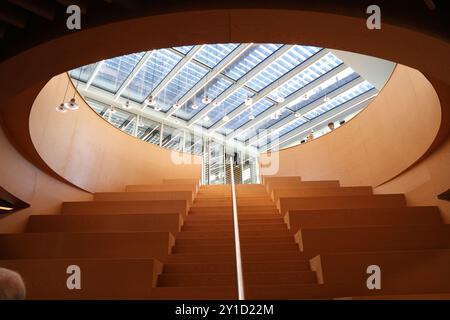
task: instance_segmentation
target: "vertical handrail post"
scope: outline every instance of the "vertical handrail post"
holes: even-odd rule
[[[230,157],[230,167],[231,181],[232,201],[234,232],[235,245],[236,263],[237,280],[238,288],[238,300],[245,300],[244,290],[243,275],[241,254],[240,239],[239,230],[238,215],[236,197],[235,183],[234,176],[233,161],[233,157]]]

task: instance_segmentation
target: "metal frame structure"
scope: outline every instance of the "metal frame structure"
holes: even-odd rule
[[[198,141],[186,147],[186,135],[193,135],[203,141],[209,138],[253,155],[271,149],[261,142],[278,133],[282,133],[278,146],[283,146],[293,139],[321,123],[335,119],[350,104],[346,101],[355,96],[359,99],[376,94],[377,90],[326,49],[314,47],[294,45],[244,43],[189,46],[155,50],[105,60],[73,70],[68,74],[77,82],[80,93],[89,101],[95,101],[103,106],[93,109],[118,127],[138,138],[164,146],[177,148],[191,152],[198,149]],[[182,130],[165,142],[164,134],[169,128]],[[146,98],[151,97],[158,99],[157,107],[146,105]],[[340,95],[345,92],[349,93],[347,100],[340,99]],[[111,108],[118,110],[120,114],[112,115]],[[245,96],[251,100],[250,106],[245,100]],[[112,84],[105,89],[105,85],[109,80]],[[202,99],[206,93],[211,99]],[[293,123],[298,125],[290,131]],[[334,103],[335,98],[341,102]],[[134,94],[140,89],[139,95]],[[176,140],[181,142],[172,144]]]

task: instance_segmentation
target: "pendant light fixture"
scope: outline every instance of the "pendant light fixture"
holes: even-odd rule
[[[195,97],[194,95],[193,101],[191,105],[191,107],[193,110],[197,110],[198,108],[198,106],[195,101]]]
[[[156,102],[152,95],[151,95],[149,96],[148,96],[145,102],[146,102],[146,105],[151,106],[155,106]]]
[[[79,109],[79,107],[78,103],[77,103],[75,98],[78,88],[79,80],[81,76],[82,68],[78,68],[80,69],[79,76],[77,80],[76,86],[72,97],[66,106],[67,109],[74,111]]]
[[[69,110],[68,105],[68,103],[65,103],[67,93],[70,82],[71,81],[69,77],[68,80],[65,91],[61,104],[56,107],[56,111],[62,113],[68,112],[66,111]]]
[[[209,79],[210,71],[208,71],[206,75],[206,84],[203,89],[203,94],[202,103],[206,104],[204,105],[211,103],[211,100],[208,95],[207,90],[207,85],[209,81]],[[209,66],[209,52],[210,51],[206,50],[206,65]],[[207,48],[207,46],[204,47]]]

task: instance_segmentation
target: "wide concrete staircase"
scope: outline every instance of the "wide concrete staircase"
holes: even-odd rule
[[[128,186],[124,192],[94,194],[94,201],[63,203],[61,215],[31,215],[25,234],[0,234],[0,265],[20,271],[27,283],[29,298],[36,299],[237,299],[237,292],[231,192],[230,185],[200,186],[196,180],[165,180],[162,185]],[[261,185],[237,185],[236,190],[246,299],[450,299],[450,228],[441,221],[440,212],[436,207],[408,207],[403,195],[375,195],[370,187],[341,187],[338,181],[303,181],[298,177],[266,177]],[[68,290],[66,268],[77,264],[81,270],[82,290]],[[367,288],[367,268],[372,264],[381,268],[381,290]]]

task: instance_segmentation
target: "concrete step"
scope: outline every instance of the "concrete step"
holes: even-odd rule
[[[235,273],[236,269],[235,263],[166,263],[163,270],[164,274],[177,273],[195,273],[193,274],[201,273],[199,274],[206,273]]]
[[[261,285],[289,285],[295,284],[299,285],[304,284],[317,284],[315,272],[309,271],[297,271],[257,272],[244,272],[244,286]]]
[[[232,216],[232,206],[212,207],[198,207],[194,206],[190,208],[189,214],[192,215],[202,214],[203,215],[228,215]],[[252,215],[257,214],[275,215],[279,215],[278,209],[274,206],[259,206],[261,207],[253,206],[238,206],[238,215],[241,216],[252,214]]]
[[[165,213],[177,213],[185,217],[188,211],[188,203],[184,200],[153,200],[151,201],[96,201],[74,202],[63,202],[62,207],[61,214],[138,214]]]
[[[279,222],[281,223],[253,224],[243,224],[239,223],[239,231],[246,231],[269,230],[274,230],[287,231],[287,227],[285,223]],[[228,224],[207,224],[195,225],[185,224],[182,230],[187,232],[188,231],[203,231],[207,230],[222,231],[233,231],[233,223]]]
[[[173,253],[165,258],[164,263],[235,263],[235,253],[234,252],[220,252],[198,253]],[[307,260],[311,256],[297,251],[293,252],[289,251],[265,252],[252,252],[242,251],[242,259],[243,263],[265,263],[282,261],[303,262]]]
[[[0,234],[0,259],[34,259],[85,258],[89,259],[112,258],[153,258],[164,259],[171,251],[171,249],[175,242],[175,238],[168,232],[137,232],[85,233],[53,233],[33,233],[11,234]]]
[[[221,252],[234,252],[234,242],[230,241],[231,242],[228,244],[181,244],[177,243],[172,252],[175,253],[198,253]],[[269,243],[247,244],[241,244],[241,251],[246,253],[255,252],[269,252],[273,251],[282,252],[296,252],[298,249],[297,245],[293,242],[291,243]]]
[[[301,228],[295,235],[296,240],[299,244],[300,250],[309,253],[325,253],[346,252],[369,251],[411,250],[428,249],[441,249],[450,248],[450,225],[444,225],[442,226],[391,226],[369,227],[337,228]]]
[[[245,287],[245,298],[249,300],[287,300],[310,299],[331,299],[340,295],[344,291],[339,286],[333,285],[305,284],[286,284],[280,285],[274,284],[272,285],[249,285]]]
[[[254,272],[254,273],[277,272],[287,272],[310,271],[309,261],[306,259],[301,260],[282,260],[270,262],[271,261],[259,262],[255,262],[243,263],[244,274]],[[236,269],[234,261],[231,263],[169,263],[164,264],[164,274],[173,273],[235,273]]]
[[[190,191],[195,193],[193,194],[196,194],[198,190],[198,186],[194,184],[160,184],[156,185],[130,185],[126,186],[125,191],[128,192],[151,192],[172,191]]]
[[[173,234],[177,234],[180,230],[183,223],[183,219],[178,213],[168,213],[156,214],[117,214],[113,215],[105,214],[97,215],[93,214],[85,215],[30,215],[27,225],[26,232],[126,232],[149,231],[167,231]]]
[[[158,260],[152,259],[101,259],[97,258],[87,259],[69,258],[71,259],[34,259],[0,260],[0,266],[17,271],[23,278],[26,285],[27,300],[85,300],[150,299],[151,289],[156,286],[157,277],[162,272],[162,265]],[[82,290],[68,290],[66,284],[68,275],[67,268],[72,265],[80,266],[81,271]]]
[[[404,194],[384,194],[382,195],[356,196],[344,196],[322,197],[308,197],[296,198],[294,197],[280,198],[277,203],[278,208],[283,216],[289,211],[294,210],[310,210],[333,209],[371,208],[387,208],[406,207],[406,202]]]
[[[178,253],[174,252],[170,255],[165,258],[164,263],[235,263],[235,253],[230,251],[231,252],[224,252],[190,253]]]
[[[205,219],[190,219],[193,217],[189,215],[184,224],[184,226],[188,226],[197,227],[205,225],[233,225],[232,219],[228,216],[224,217],[224,219],[216,219],[216,217]],[[282,216],[278,215],[273,217],[269,216],[265,218],[260,218],[248,219],[239,217],[239,225],[246,225],[269,224],[281,224],[286,222],[280,217]]]
[[[373,193],[372,187],[364,186],[362,187],[343,187],[321,188],[290,188],[274,189],[271,194],[271,199],[276,202],[278,201],[280,197],[318,197],[341,196],[349,196],[368,195],[372,195]]]
[[[140,201],[163,200],[186,200],[191,205],[195,196],[195,192],[191,190],[189,191],[172,191],[164,191],[142,192],[118,192],[96,193],[95,192],[93,201]]]
[[[347,227],[370,226],[403,225],[438,225],[443,223],[438,207],[404,207],[402,208],[368,208],[346,209],[310,210],[290,210],[288,215],[285,216],[286,221],[293,232],[295,232],[302,227],[306,228],[317,227]]]
[[[230,211],[230,214],[216,214],[212,215],[200,214],[189,214],[186,220],[186,223],[196,222],[201,223],[209,223],[217,221],[224,221],[233,222],[233,217]],[[266,214],[252,214],[238,215],[239,221],[243,223],[256,223],[260,222],[263,223],[271,221],[274,222],[282,221],[282,216],[278,213],[270,215]]]
[[[224,286],[232,284],[236,282],[236,275],[232,273],[169,273],[167,274],[161,274],[158,279],[158,287],[183,287],[202,286],[206,287],[219,286]]]
[[[284,182],[274,181],[266,184],[266,190],[268,194],[272,194],[273,190],[282,189],[288,189],[295,188],[299,189],[314,188],[335,188],[340,187],[339,181],[335,180],[326,180],[322,181],[316,181]]]
[[[151,299],[156,300],[236,300],[238,296],[237,293],[237,288],[227,284],[227,286],[207,287],[162,287],[152,288],[151,293]]]
[[[227,235],[220,234],[220,236],[199,238],[177,238],[176,243],[178,245],[204,245],[202,244],[216,245],[232,243],[234,244],[234,237],[232,232]],[[256,244],[285,243],[290,244],[295,243],[293,235],[271,236],[259,236],[247,237],[242,234],[240,240],[242,245],[251,244]]]
[[[193,184],[199,186],[200,186],[200,179],[184,178],[182,179],[163,179],[163,184],[168,185],[168,184],[179,185]]]
[[[343,284],[348,292],[356,292],[360,295],[374,295],[429,293],[450,293],[450,277],[447,276],[450,269],[450,250],[414,250],[409,251],[364,252],[356,252],[332,254],[321,254],[311,259],[311,268],[317,272],[319,283],[332,284]],[[381,276],[381,290],[369,290],[366,284],[368,276],[366,268],[374,264],[380,268]]]
[[[205,231],[183,231],[177,235],[177,240],[189,239],[200,240],[204,242],[211,239],[215,239],[219,238],[221,239],[230,238],[234,239],[234,230],[225,231],[212,229]],[[294,239],[294,235],[286,230],[249,230],[245,231],[240,231],[240,238],[249,238],[254,237],[260,239],[259,241],[262,241],[264,237],[270,239],[274,237],[283,237],[287,238]]]

